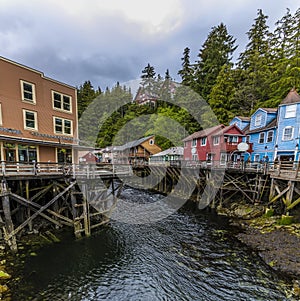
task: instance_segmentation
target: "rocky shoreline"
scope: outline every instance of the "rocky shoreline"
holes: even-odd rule
[[[244,203],[237,202],[225,207],[217,207],[218,214],[228,216],[232,225],[237,227],[238,231],[236,237],[243,243],[259,254],[259,255],[267,265],[289,279],[291,283],[292,295],[297,298],[300,298],[300,223],[289,223],[286,225],[281,216],[271,216],[265,211],[265,207],[258,205],[248,205]]]

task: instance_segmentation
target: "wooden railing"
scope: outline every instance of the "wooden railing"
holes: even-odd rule
[[[106,176],[123,175],[131,175],[134,167],[142,167],[141,163],[137,166],[128,164],[113,164],[109,163],[91,164],[76,164],[62,163],[40,162],[25,163],[23,162],[9,162],[1,161],[0,166],[0,176],[6,177],[13,176],[67,176],[76,178],[80,177],[89,178],[93,178]],[[257,172],[271,175],[273,177],[277,177],[295,179],[300,179],[300,164],[296,162],[242,162],[244,161],[234,162],[206,161],[200,161],[174,160],[176,161],[156,162],[151,162],[149,166],[157,166],[187,168],[214,169],[239,170],[247,172]],[[148,166],[147,162],[143,166]]]
[[[129,165],[95,164],[78,164],[62,163],[40,162],[33,162],[29,163],[19,162],[9,162],[1,161],[0,168],[0,176],[6,177],[15,176],[67,176],[76,178],[79,177],[92,178],[104,176],[124,175],[132,173],[132,169]]]

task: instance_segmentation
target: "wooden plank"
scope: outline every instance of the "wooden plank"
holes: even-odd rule
[[[73,182],[63,191],[57,195],[50,201],[45,205],[43,206],[30,217],[20,225],[11,233],[8,235],[8,239],[12,238],[15,235],[27,225],[31,221],[35,218],[46,209],[56,201],[63,195],[73,187],[76,183],[77,182]]]

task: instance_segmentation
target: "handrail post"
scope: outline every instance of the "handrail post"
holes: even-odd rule
[[[7,175],[6,174],[6,165],[5,161],[1,161],[1,165],[3,176]]]

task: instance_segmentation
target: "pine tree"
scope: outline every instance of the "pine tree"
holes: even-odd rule
[[[192,86],[194,74],[194,69],[192,65],[190,63],[190,50],[187,46],[184,50],[183,55],[182,59],[181,57],[182,63],[182,69],[178,71],[178,75],[180,75],[182,79],[182,84],[188,86]]]
[[[229,34],[225,25],[222,23],[216,27],[213,27],[202,47],[198,55],[199,59],[195,66],[195,82],[194,87],[195,91],[199,93],[205,99],[207,99],[209,95],[219,73],[223,65],[231,62],[233,53],[237,47],[235,44],[235,40],[233,36]]]
[[[77,90],[77,101],[78,113],[78,117],[79,119],[84,111],[88,106],[97,96],[101,94],[101,90],[98,86],[98,90],[96,92],[94,89],[90,81],[88,80],[89,81],[85,81]]]
[[[209,96],[209,103],[213,111],[217,117],[220,123],[226,124],[233,118],[236,113],[240,113],[239,108],[234,109],[234,104],[232,101],[235,91],[235,81],[234,72],[231,65],[227,64],[222,67],[222,68],[217,78],[215,83]]]
[[[269,99],[270,95],[270,84],[269,80],[271,76],[271,58],[269,54],[270,50],[270,33],[266,21],[268,17],[264,15],[261,9],[259,9],[253,25],[247,33],[249,41],[244,52],[240,54],[238,62],[239,73],[240,79],[238,83],[238,87],[234,99],[238,103],[240,102],[244,111],[250,111],[255,108],[259,102]]]

